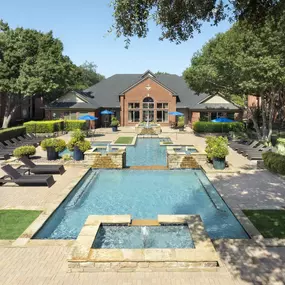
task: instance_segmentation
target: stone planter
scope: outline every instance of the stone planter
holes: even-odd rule
[[[54,160],[58,159],[58,152],[56,152],[54,147],[48,147],[46,148],[47,152],[47,160]]]
[[[117,132],[118,130],[118,126],[112,126],[112,130],[113,132]]]
[[[225,169],[225,158],[213,158],[213,163],[214,169],[222,170]]]

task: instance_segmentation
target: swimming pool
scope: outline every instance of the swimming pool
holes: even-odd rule
[[[137,226],[101,226],[99,229],[95,239],[93,243],[92,248],[130,248],[136,249],[143,248],[193,248],[194,244],[189,229],[187,225],[166,225],[161,226],[145,226],[141,227]]]
[[[159,165],[166,166],[167,162],[166,157],[166,147],[162,146],[160,146],[160,140],[159,138],[155,138],[147,139],[149,138],[142,139],[144,138],[138,138],[135,146],[129,146],[128,145],[126,154],[127,160],[127,166],[144,166]]]
[[[207,178],[201,170],[171,170],[167,171],[145,170],[101,170],[97,172],[91,169],[88,174],[82,180],[74,189],[68,197],[59,207],[37,234],[33,238],[62,239],[75,239],[79,233],[86,219],[90,215],[113,215],[130,214],[133,219],[157,219],[157,214],[187,214],[200,215],[204,223],[206,230],[211,238],[215,239],[220,238],[248,238],[248,235]]]

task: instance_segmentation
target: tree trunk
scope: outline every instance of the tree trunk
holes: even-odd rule
[[[268,132],[267,141],[270,145],[271,144],[271,140],[273,128],[273,122],[274,112],[275,100],[278,95],[279,94],[274,94],[275,95],[271,95],[270,101],[269,104],[269,108],[268,125]]]
[[[7,99],[6,102],[4,115],[3,119],[2,128],[8,128],[10,122],[12,117],[16,110],[16,108],[20,105],[16,105],[11,101],[13,101],[12,96],[14,95],[7,95]]]
[[[262,94],[261,97],[261,104],[262,120],[262,140],[265,141],[267,140],[267,136],[268,134],[267,130],[266,109],[267,111],[266,106],[266,102],[264,94]]]
[[[249,106],[248,111],[250,112],[252,121],[253,121],[253,125],[255,130],[256,130],[256,134],[259,141],[261,140],[261,135],[257,120],[256,121],[255,115],[252,109]]]

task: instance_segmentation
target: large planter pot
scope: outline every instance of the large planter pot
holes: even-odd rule
[[[79,161],[84,159],[84,154],[76,145],[74,148],[74,152],[73,156],[74,160]]]
[[[112,130],[113,132],[117,132],[118,128],[117,126],[112,126]]]
[[[225,158],[213,158],[213,163],[214,169],[222,170],[225,169]]]
[[[58,152],[56,152],[54,147],[47,147],[47,160],[54,160],[58,159]]]

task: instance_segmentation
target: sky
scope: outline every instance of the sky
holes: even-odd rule
[[[219,27],[214,27],[209,24],[204,24],[200,34],[195,34],[194,38],[187,41],[179,45],[177,45],[166,40],[162,41],[158,40],[161,30],[154,24],[149,25],[150,31],[147,37],[143,39],[132,38],[130,47],[126,50],[123,38],[116,38],[115,34],[108,34],[108,30],[113,23],[113,19],[112,15],[113,11],[109,4],[112,0],[24,0],[1,0],[0,13],[0,18],[9,24],[11,28],[21,27],[35,29],[45,32],[52,30],[55,37],[59,38],[64,43],[64,54],[68,55],[75,64],[80,65],[86,61],[93,62],[98,66],[97,71],[107,77],[117,73],[142,73],[150,69],[153,73],[158,71],[181,75],[184,70],[190,65],[190,60],[194,53],[198,50],[211,38],[217,33],[226,31],[230,28],[230,24],[226,21],[219,24]]]

